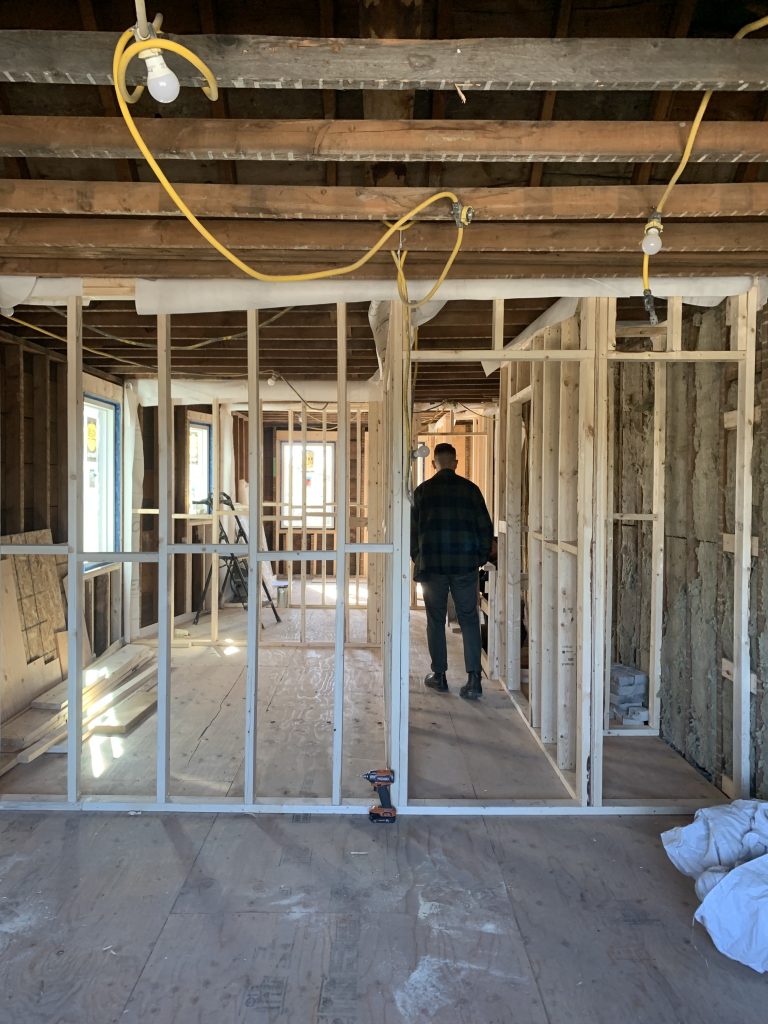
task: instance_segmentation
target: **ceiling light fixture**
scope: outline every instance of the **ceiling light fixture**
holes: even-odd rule
[[[651,256],[656,255],[662,248],[662,242],[661,235],[663,228],[661,217],[658,211],[654,211],[649,218],[645,226],[641,247],[644,254]]]
[[[155,100],[164,104],[172,103],[179,96],[180,84],[177,75],[168,67],[163,54],[164,49],[183,57],[194,65],[206,81],[203,91],[209,99],[216,100],[218,96],[216,80],[206,64],[180,44],[161,36],[163,17],[159,12],[150,24],[147,18],[144,0],[135,0],[137,23],[124,33],[117,46],[121,59],[113,61],[113,71],[116,89],[121,99],[130,104],[135,103],[144,92],[145,87],[142,83],[131,90],[126,86],[126,72],[131,59],[136,56],[145,61],[147,72],[146,87]],[[128,44],[132,36],[134,41]]]
[[[180,83],[175,73],[169,69],[160,51],[155,49],[140,52],[139,57],[145,60],[147,68],[147,87],[150,94],[155,100],[161,103],[171,103],[178,97],[180,90]]]

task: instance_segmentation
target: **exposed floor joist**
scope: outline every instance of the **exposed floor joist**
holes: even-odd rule
[[[429,121],[377,120],[231,120],[166,116],[159,118],[136,118],[137,126],[157,159],[424,162],[632,162],[677,163],[690,129],[687,122],[606,121],[602,120],[540,121],[458,120]],[[68,117],[41,115],[0,115],[0,156],[14,157],[120,159],[137,156],[137,148],[121,118],[106,117]],[[692,162],[742,163],[768,160],[768,122],[728,121],[703,122],[691,155]]]
[[[220,87],[257,88],[406,90],[411,89],[453,90],[456,83],[465,91],[595,90],[600,89],[646,91],[762,90],[768,87],[768,41],[708,39],[463,39],[459,40],[331,39],[245,35],[167,36],[189,47],[212,68]],[[9,30],[0,36],[0,64],[4,81],[45,84],[90,85],[109,84],[116,38],[112,32],[53,32],[41,30]],[[183,85],[194,85],[201,79],[188,63],[169,59]],[[137,82],[144,69],[132,65],[127,80]]]
[[[178,186],[183,198],[199,217],[258,219],[380,220],[402,216],[433,193],[432,189],[400,187],[210,185],[186,183]],[[474,208],[473,222],[486,220],[625,219],[644,218],[659,200],[660,186],[615,185],[611,186],[476,188],[459,189],[461,201]],[[0,179],[0,213],[115,216],[182,216],[160,184],[95,181],[67,181]],[[768,215],[768,183],[679,185],[672,194],[665,211],[666,218],[753,217]],[[448,202],[429,207],[419,215],[419,220],[445,220]]]

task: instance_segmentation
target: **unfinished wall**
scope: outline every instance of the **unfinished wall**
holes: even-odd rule
[[[717,783],[732,772],[732,683],[723,673],[723,662],[732,660],[733,608],[733,555],[724,550],[724,537],[734,533],[735,430],[725,428],[724,414],[736,408],[736,368],[719,364],[677,365],[668,367],[665,529],[665,579],[661,690],[661,736]],[[753,785],[758,796],[768,796],[768,604],[768,421],[755,424],[753,463],[753,537],[757,538],[759,554],[753,559],[750,630],[755,694],[752,699],[753,733]],[[648,471],[652,450],[653,379],[644,367],[626,366],[616,375],[614,395],[614,480],[616,508],[626,512],[648,512]],[[615,532],[614,616],[613,647],[616,658],[646,668],[650,587],[647,524],[617,525]],[[686,309],[683,328],[684,349],[715,350],[729,348],[726,303],[701,313]],[[768,342],[768,313],[758,314],[758,339],[756,405],[768,408],[768,376],[761,371]]]
[[[768,797],[768,370],[765,365],[768,360],[768,312],[764,309],[758,313],[756,403],[766,412],[755,428],[755,444],[753,460],[753,535],[758,538],[759,556],[753,563],[751,620],[750,624],[752,668],[756,675],[756,694],[753,699],[755,730],[755,751],[754,756],[756,793],[763,798]]]
[[[690,761],[717,780],[726,768],[726,733],[721,718],[726,704],[730,705],[730,688],[725,698],[720,666],[728,639],[723,634],[725,593],[732,613],[733,572],[723,551],[722,537],[726,497],[725,451],[722,442],[725,381],[731,369],[717,365],[670,365],[668,372],[668,391],[665,560],[665,614],[662,650],[662,735]],[[722,349],[729,347],[724,305],[701,314],[686,315],[683,327],[683,344],[685,348]]]

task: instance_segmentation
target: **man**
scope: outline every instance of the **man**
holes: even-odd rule
[[[478,606],[478,568],[488,560],[493,537],[493,526],[481,492],[475,484],[456,473],[457,463],[456,450],[451,444],[441,443],[435,447],[433,464],[436,474],[416,489],[411,514],[411,556],[415,564],[414,577],[422,586],[427,618],[427,635],[432,671],[425,679],[425,685],[439,692],[448,692],[445,626],[449,591],[453,598],[462,635],[467,682],[460,690],[460,697],[474,700],[481,696],[481,639]]]

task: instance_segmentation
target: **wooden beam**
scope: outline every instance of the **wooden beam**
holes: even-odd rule
[[[88,258],[82,252],[69,254],[52,250],[17,252],[6,250],[3,257],[3,273],[14,275],[97,277],[141,277],[242,279],[242,272],[218,255],[180,254],[174,257],[162,257],[150,251],[114,252],[102,255],[93,250]],[[557,254],[512,259],[506,255],[486,261],[481,254],[467,254],[456,261],[452,275],[467,279],[496,277],[500,279],[541,277],[552,278],[569,278],[637,276],[637,258],[632,254],[584,254],[565,260]],[[698,276],[721,276],[725,274],[756,274],[765,272],[766,260],[764,254],[724,254],[654,257],[655,275]],[[410,280],[433,279],[443,266],[440,260],[428,260],[416,254],[409,264]],[[391,260],[372,261],[347,278],[353,280],[390,278],[392,273]],[[317,252],[279,264],[282,271],[302,274],[319,268]],[[275,273],[276,263],[267,256],[257,261],[263,271]]]
[[[553,34],[555,38],[563,38],[567,36],[571,17],[572,5],[572,0],[559,0],[557,7],[557,16]],[[544,95],[541,106],[540,119],[544,121],[550,121],[553,117],[557,93],[549,89]],[[538,162],[531,165],[529,181],[529,186],[537,188],[541,186],[543,174],[543,165]]]
[[[497,162],[568,161],[581,163],[651,161],[658,163],[677,163],[687,139],[689,122],[603,121],[519,121],[459,120],[433,121],[295,120],[236,120],[137,117],[136,124],[157,159],[212,160],[363,161],[408,162]],[[137,156],[137,149],[124,123],[116,117],[0,116],[0,156],[54,158],[118,159]],[[692,162],[742,163],[768,160],[768,123],[764,122],[703,122],[690,157]]]
[[[568,39],[484,38],[451,40],[317,39],[248,35],[167,36],[194,50],[213,70],[221,88],[367,89],[388,90],[429,89],[452,90],[457,83],[463,91],[514,90],[618,90],[649,91],[760,90],[768,88],[768,41],[720,39]],[[6,30],[0,33],[0,63],[4,82],[79,85],[110,84],[115,35],[111,32],[80,32],[33,30]],[[183,85],[197,85],[202,80],[192,66],[169,55],[168,60]],[[129,69],[128,82],[142,81],[146,70],[135,60]]]
[[[91,250],[100,253],[138,249],[150,252],[207,251],[210,246],[186,221],[149,218],[125,219],[75,217],[35,219],[0,217],[0,244],[10,250],[35,249],[43,254],[62,249],[84,254]],[[607,222],[588,226],[564,223],[476,224],[464,232],[463,253],[624,253],[638,254],[642,227],[636,223]],[[239,252],[263,252],[278,260],[278,254],[303,250],[324,253],[332,263],[344,263],[344,253],[363,253],[381,236],[382,226],[365,223],[338,223],[230,220],[208,221],[206,225],[220,241]],[[768,232],[762,223],[666,223],[663,253],[729,253],[768,252]],[[416,224],[408,233],[408,250],[413,253],[449,253],[455,241],[454,223],[436,224]]]
[[[109,116],[116,117],[120,116],[114,88],[103,84],[98,86],[99,99],[104,113]],[[88,32],[97,31],[98,27],[94,7],[92,0],[78,0],[81,20],[83,26]],[[123,182],[136,181],[138,177],[136,161],[131,160],[124,163],[120,161],[115,168],[116,177]]]
[[[672,13],[669,31],[670,36],[676,38],[683,38],[688,34],[697,0],[680,0],[672,6]],[[654,94],[651,112],[651,120],[655,122],[665,120],[669,118],[674,98],[674,92],[658,92]],[[653,171],[653,164],[649,162],[636,166],[633,171],[632,183],[639,185],[646,185],[650,182]]]
[[[177,186],[183,198],[200,218],[362,220],[397,219],[433,193],[431,189],[420,188],[220,185],[187,183]],[[474,209],[473,224],[480,221],[645,219],[660,196],[659,186],[608,186],[467,188],[458,190],[462,202]],[[149,217],[182,216],[159,183],[121,183],[102,181],[0,180],[0,214],[48,214]],[[724,183],[677,185],[664,211],[666,218],[753,217],[768,216],[768,181],[745,184]],[[420,220],[447,220],[448,202],[432,206],[419,215]]]

